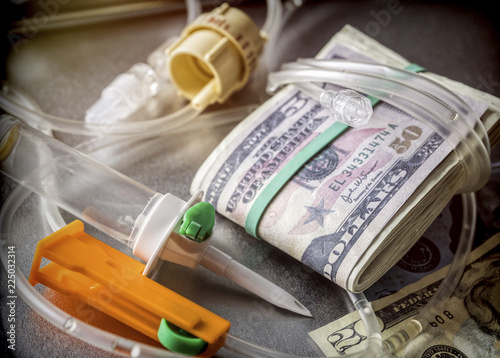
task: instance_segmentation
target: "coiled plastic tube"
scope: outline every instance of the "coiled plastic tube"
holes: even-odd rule
[[[463,225],[455,255],[448,272],[440,285],[438,290],[427,305],[423,307],[419,313],[399,331],[395,333],[384,341],[385,349],[393,352],[407,344],[428,326],[435,316],[440,308],[445,304],[447,298],[449,298],[459,281],[464,270],[473,242],[476,224],[477,205],[474,193],[461,194],[462,199],[463,213]]]
[[[139,122],[116,122],[110,123],[88,122],[56,116],[43,112],[38,105],[32,106],[26,106],[27,96],[7,83],[3,83],[0,93],[0,107],[14,116],[23,119],[33,126],[39,128],[49,128],[56,131],[87,136],[96,136],[101,137],[114,135],[131,137],[136,135],[143,136],[148,134],[161,135],[181,126],[198,116],[201,112],[188,105],[184,106],[176,112]],[[277,37],[282,23],[281,19],[283,12],[280,0],[267,0],[267,14],[263,29],[268,35],[269,40]],[[187,12],[187,23],[189,23],[201,13],[201,5],[199,0],[186,0]]]
[[[131,356],[158,357],[180,357],[170,352],[134,342],[115,336],[88,325],[66,314],[47,301],[28,284],[22,273],[18,272],[18,290],[21,297],[34,309],[58,327],[73,335],[83,337],[90,343],[103,349],[111,351],[118,350]],[[473,194],[463,195],[464,201],[464,223],[463,230],[460,240],[458,253],[455,257],[452,267],[442,286],[429,306],[417,316],[412,322],[409,330],[405,328],[403,333],[413,331],[417,334],[422,330],[429,314],[448,297],[456,283],[465,264],[475,226],[476,208]],[[360,313],[361,317],[365,323],[369,337],[365,351],[346,357],[376,357],[382,349],[380,334],[374,313],[369,304],[363,296],[350,294],[351,299]],[[288,354],[274,351],[245,342],[228,334],[226,341],[226,348],[231,349],[251,357],[297,357]],[[0,215],[0,230],[2,234],[8,234],[8,229],[14,212],[29,192],[22,187],[18,187],[6,201]],[[409,99],[401,98],[397,101],[392,99],[397,95],[387,95],[381,88],[373,89],[368,90],[387,98],[389,103],[395,103],[409,111],[420,119],[427,120],[441,111],[446,111],[446,108],[436,108],[437,113],[432,111],[426,111],[422,103],[412,103]],[[470,156],[475,159],[479,156],[479,161],[484,161],[484,155],[488,156],[487,138],[478,141],[483,150],[462,153],[461,159]],[[385,349],[396,349],[406,342],[396,336],[389,339],[385,345]],[[435,127],[442,136],[449,136],[450,129],[446,129],[446,125],[438,122]],[[467,139],[471,136],[477,140],[478,136],[468,132],[459,132],[458,135]],[[2,265],[6,268],[5,250],[2,250]],[[426,97],[416,89],[418,100]],[[471,127],[467,123],[463,128],[472,131]],[[357,80],[365,76],[358,75]],[[476,148],[465,147],[464,150]],[[478,121],[477,126],[483,126]],[[310,78],[303,81],[310,82]],[[323,81],[323,77],[316,81]],[[478,176],[485,175],[479,172]]]
[[[355,73],[339,69],[333,70],[328,70],[316,68],[302,68],[301,69],[283,70],[269,75],[269,85],[268,89],[272,91],[285,84],[319,82],[329,82],[346,87],[371,95],[405,111],[428,124],[448,142],[458,156],[465,172],[465,178],[460,189],[460,193],[476,191],[481,188],[487,181],[491,171],[489,156],[490,150],[488,138],[480,120],[465,102],[455,95],[430,79],[425,79],[426,87],[422,89],[420,83],[414,82],[414,78],[420,76],[409,72],[393,68],[391,69],[400,75],[396,77],[382,77],[363,72]],[[433,89],[437,86],[442,91],[448,91],[448,97],[454,97],[458,107],[452,107],[433,94]],[[363,68],[369,68],[374,65],[364,63]],[[329,60],[334,63],[338,60]]]

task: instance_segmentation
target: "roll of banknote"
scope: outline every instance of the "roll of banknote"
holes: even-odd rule
[[[463,169],[455,152],[441,136],[416,118],[386,103],[376,104],[370,124],[357,128],[349,128],[318,150],[306,164],[296,170],[289,179],[266,204],[261,216],[254,218],[252,208],[262,206],[263,193],[272,181],[283,173],[283,168],[318,136],[335,125],[332,116],[321,104],[293,86],[288,86],[276,94],[252,113],[235,128],[206,159],[193,180],[191,191],[204,190],[204,200],[213,204],[217,212],[245,228],[250,219],[259,223],[254,235],[267,241],[341,286],[353,292],[364,291],[393,266],[416,242],[458,190],[464,179]],[[407,60],[351,27],[346,25],[321,51],[317,58],[339,58],[375,62],[402,68],[411,64]],[[424,73],[429,77],[442,84],[461,96],[481,118],[492,144],[496,144],[499,138],[500,99],[435,74]]]

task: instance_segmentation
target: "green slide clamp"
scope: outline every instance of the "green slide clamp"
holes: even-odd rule
[[[168,322],[164,319],[162,319],[158,331],[158,338],[161,344],[171,351],[188,355],[196,355],[201,353],[207,348],[207,343],[201,339],[192,335],[188,332]]]
[[[215,223],[215,208],[209,203],[205,202],[201,202],[188,209],[185,213],[179,229],[179,234],[183,235],[196,242],[201,242],[207,239],[211,233]]]

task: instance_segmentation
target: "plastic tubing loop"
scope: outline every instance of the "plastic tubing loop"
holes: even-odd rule
[[[25,95],[4,82],[0,94],[0,107],[16,117],[21,118],[32,126],[40,128],[47,127],[56,131],[87,136],[97,136],[101,137],[113,135],[126,136],[145,135],[149,134],[160,135],[169,132],[178,127],[184,125],[201,113],[188,104],[177,111],[160,117],[139,122],[90,123],[78,120],[60,117],[43,112],[40,107],[34,108],[28,108],[23,104]],[[283,12],[280,0],[267,0],[267,12],[263,29],[268,35],[268,39],[275,39],[280,29]],[[186,0],[187,14],[187,23],[189,23],[201,13],[202,9],[200,0]]]
[[[390,74],[373,73],[372,69],[380,70],[384,66],[358,62],[356,72],[343,67],[325,69],[307,67],[303,63],[286,65],[284,70],[270,74],[268,90],[273,91],[282,85],[303,83],[318,82],[328,82],[359,91],[375,97],[405,111],[428,124],[447,141],[457,154],[465,171],[464,180],[459,192],[472,192],[478,190],[487,182],[491,170],[489,154],[490,153],[489,140],[483,125],[478,117],[469,106],[462,99],[434,81],[411,72],[389,67]],[[320,63],[337,63],[339,67],[345,65],[347,61],[337,60],[327,60]],[[316,92],[320,94],[321,88],[316,85]],[[300,87],[311,90],[312,86]]]
[[[302,4],[304,0],[289,0],[284,3],[281,2],[281,0],[266,0],[267,12],[265,21],[261,28],[262,32],[266,33],[268,39],[268,44],[267,48],[274,49],[274,47],[269,45],[269,43],[273,43],[277,38],[282,28],[286,23],[295,10],[299,8]]]
[[[346,71],[358,73],[363,73],[388,79],[399,80],[403,83],[407,81],[407,79],[411,81],[411,87],[419,89],[425,93],[429,90],[435,96],[443,101],[449,106],[453,107],[460,114],[464,116],[472,116],[475,121],[480,122],[468,104],[455,94],[440,84],[416,73],[385,65],[371,63],[341,60],[300,59],[295,63],[285,64],[283,69],[304,68],[316,67],[328,70]],[[489,150],[488,136],[483,127],[478,128],[480,138],[484,141]],[[407,78],[410,73],[411,77]]]
[[[473,243],[476,225],[477,207],[476,197],[474,193],[461,194],[462,202],[463,222],[460,236],[455,255],[448,271],[438,289],[426,306],[424,306],[420,312],[400,330],[384,340],[384,350],[393,352],[407,344],[428,326],[440,309],[441,309],[453,292],[459,281],[462,275],[468,259]]]
[[[177,356],[163,350],[159,350],[150,346],[146,346],[109,334],[77,320],[63,312],[46,300],[29,284],[24,276],[18,271],[16,275],[20,276],[18,288],[20,294],[35,311],[50,319],[52,323],[70,333],[81,337],[86,334],[88,342],[106,350],[121,349],[128,347],[131,356],[136,356],[140,353],[148,357],[150,353],[156,356]],[[456,281],[460,276],[459,272],[464,268],[466,255],[470,250],[470,241],[464,245],[462,241],[473,237],[475,222],[474,223],[476,209],[472,194],[467,195],[472,196],[472,200],[464,201],[464,213],[463,230],[460,240],[458,255],[455,256],[452,268],[443,282],[444,289],[440,288],[435,299],[430,306],[412,321],[420,325],[413,336],[419,333],[424,325],[420,321],[425,319],[435,307],[443,301],[451,292],[452,288],[456,285]],[[347,357],[368,356],[376,356],[376,352],[380,351],[381,341],[377,320],[369,304],[363,296],[350,294],[351,299],[360,313],[367,330],[369,338],[363,352]],[[290,355],[254,345],[246,342],[231,335],[227,335],[225,347],[250,356],[259,357],[295,357]],[[28,189],[18,186],[4,204],[0,218],[1,233],[6,233],[4,227],[8,230],[13,214],[24,199],[29,193]],[[87,337],[94,337],[94,334],[101,338],[97,342]],[[2,250],[2,262],[5,270],[6,260]],[[398,345],[386,343],[385,348],[396,347]],[[401,332],[407,333],[407,329]]]
[[[201,0],[186,0],[187,18],[187,24],[188,24],[195,20],[202,12],[202,5],[200,1]]]
[[[57,307],[45,298],[31,286],[22,272],[16,267],[16,291],[29,306],[56,327],[73,336],[101,349],[112,352],[118,352],[122,354],[126,354],[132,357],[168,357],[185,358],[185,355],[178,354],[162,349],[156,348],[152,351],[149,346],[127,339],[115,335],[90,325],[73,317]],[[14,213],[19,206],[31,192],[22,186],[17,186],[5,202],[0,215],[0,231],[1,235],[0,244],[0,257],[3,269],[7,272],[7,264],[6,249],[7,241],[5,238],[9,238],[9,230]]]
[[[116,123],[88,123],[78,120],[59,117],[43,112],[38,105],[36,109],[24,107],[23,95],[18,91],[14,90],[11,86],[4,83],[0,92],[0,105],[6,112],[24,120],[31,125],[39,128],[50,127],[50,129],[62,132],[88,136],[119,135],[132,135],[150,133],[154,133],[160,135],[188,122],[197,116],[200,113],[189,105],[189,104],[175,112],[167,115],[145,121],[138,122]],[[201,4],[199,0],[186,0],[187,16],[187,23],[189,23],[201,13]]]

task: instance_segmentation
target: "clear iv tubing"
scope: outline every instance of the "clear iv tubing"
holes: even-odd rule
[[[126,352],[132,357],[187,357],[171,352],[146,345],[114,335],[85,323],[71,316],[51,303],[31,286],[21,271],[16,268],[16,289],[18,293],[29,306],[56,327],[94,346],[107,351]],[[413,338],[425,327],[429,317],[451,293],[462,273],[470,250],[475,228],[476,206],[474,193],[462,194],[464,213],[463,225],[458,248],[450,269],[433,299],[405,328],[384,341],[386,355],[392,350],[400,347],[409,341],[400,338],[405,337]],[[359,353],[345,356],[346,357],[376,357],[381,350],[382,343],[377,319],[369,303],[362,294],[348,294],[359,312],[367,331],[367,342],[365,346],[365,350]],[[228,334],[226,338],[225,347],[250,357],[263,358],[299,358],[291,355],[255,345]],[[0,231],[3,237],[8,237],[14,213],[31,192],[22,186],[17,186],[5,202],[0,214]],[[0,242],[0,251],[2,266],[7,272],[6,243],[2,238]]]
[[[144,205],[150,206],[157,194],[152,190],[108,170],[99,170],[99,163],[91,162],[76,153],[64,151],[62,143],[53,140],[47,141],[45,136],[14,119],[2,122],[2,132],[7,133],[2,136],[4,140],[14,135],[15,147],[10,147],[7,139],[7,146],[3,148],[5,157],[2,164],[3,169],[13,178],[24,185],[16,189],[6,202],[0,215],[1,232],[7,235],[14,212],[29,193],[24,187],[33,189],[38,188],[37,192],[53,198],[77,216],[85,216],[89,222],[103,231],[124,242],[131,237],[134,232],[129,224],[138,220],[127,220],[111,223],[107,220],[103,211],[95,211],[105,203],[97,203],[92,211],[87,210],[96,201],[102,202],[114,198],[125,203],[134,203],[134,205],[108,205],[112,217],[136,217],[143,212]],[[66,332],[82,335],[91,343],[97,343],[89,338],[100,335],[86,332],[86,326],[75,319],[56,310],[47,313],[46,300],[40,301],[32,288],[25,286],[27,280],[23,277],[18,280],[21,284],[18,288],[20,296],[34,309],[59,327],[62,325]],[[358,295],[355,303],[370,317],[369,302]],[[131,355],[151,350],[145,346],[135,345],[130,349]],[[78,193],[83,190],[93,194],[87,198]],[[61,175],[49,175],[55,170],[61,170]],[[102,185],[91,187],[86,184],[101,183]],[[38,164],[37,152],[43,161]],[[235,338],[228,335],[228,344]],[[163,356],[173,356],[164,352],[160,350]],[[30,300],[35,300],[36,306],[32,306]],[[248,348],[246,354],[252,354]],[[64,188],[66,182],[70,187]],[[33,167],[39,168],[33,172]],[[107,230],[108,225],[112,231]],[[52,182],[57,179],[57,184]],[[125,192],[126,198],[122,197]],[[102,347],[98,342],[97,346]]]
[[[195,20],[197,16],[199,16],[202,12],[202,6],[200,0],[186,0],[187,18],[187,22],[188,24]]]
[[[72,26],[78,26],[102,22],[112,21],[122,19],[128,19],[133,17],[142,16],[153,15],[161,13],[177,11],[182,9],[182,5],[175,1],[162,0],[158,1],[157,0],[134,2],[129,2],[121,5],[116,1],[112,0],[110,1],[100,1],[98,6],[92,7],[97,4],[90,3],[88,8],[83,7],[80,9],[65,11],[54,11],[38,29],[39,31],[66,28]],[[39,21],[40,13],[36,12],[27,19],[24,18],[15,22],[9,31],[16,33],[25,33],[30,30],[26,30],[26,22]],[[42,9],[46,11],[49,9]]]
[[[9,113],[28,122],[32,125],[39,128],[44,128],[48,127],[53,130],[61,132],[89,136],[117,135],[126,136],[145,135],[150,134],[159,135],[164,134],[184,124],[198,116],[201,113],[188,104],[176,112],[156,118],[138,122],[93,123],[60,117],[43,112],[39,107],[35,109],[25,107],[19,92],[14,91],[9,85],[3,84],[0,93],[0,107]],[[269,39],[276,38],[281,25],[282,7],[280,0],[267,0],[267,12],[263,29],[268,35]],[[186,0],[186,5],[188,12],[187,17],[188,23],[198,16],[201,11],[201,5],[199,0]]]
[[[119,135],[126,135],[131,136],[149,134],[161,135],[167,133],[173,129],[195,118],[200,113],[196,110],[188,105],[173,113],[165,116],[150,120],[140,122],[120,123],[115,123],[104,125],[97,123],[90,123],[58,117],[47,113],[41,112],[25,107],[17,101],[8,98],[2,93],[0,96],[0,106],[7,112],[18,118],[22,118],[33,126],[38,127],[49,127],[53,130],[73,134],[77,134],[86,136]]]
[[[448,272],[441,284],[438,290],[420,312],[400,330],[384,340],[384,348],[386,351],[393,352],[402,347],[414,338],[428,326],[445,303],[446,299],[450,297],[459,281],[466,265],[468,257],[472,247],[476,225],[477,205],[475,196],[472,192],[465,194],[461,194],[463,208],[462,213],[463,217],[462,228],[456,251]]]
[[[88,342],[101,348],[108,350],[129,351],[131,356],[135,356],[139,353],[144,353],[144,356],[153,356],[178,357],[180,356],[164,350],[158,350],[148,346],[144,346],[128,340],[114,336],[86,324],[75,319],[54,307],[29,285],[23,276],[22,285],[27,290],[31,290],[31,294],[39,295],[38,302],[36,297],[31,296],[28,298],[35,299],[28,302],[32,307],[48,310],[50,314],[43,314],[44,317],[51,317],[54,324],[68,332],[76,335],[80,337],[94,337],[94,339],[87,339]],[[248,344],[229,335],[227,338],[229,344],[232,348],[240,350],[243,354],[257,354],[256,357],[292,357],[292,356],[269,350],[254,345]],[[368,348],[378,346],[380,341],[379,333],[375,332],[367,342],[371,344]],[[17,196],[22,197],[17,205],[24,199],[23,195],[16,195],[17,191],[29,193],[26,189],[19,187],[10,198],[15,202]],[[1,227],[10,227],[10,221],[7,225],[3,222],[11,219],[2,214]],[[367,319],[365,324],[370,325],[370,316],[361,316]],[[351,299],[357,300],[358,296],[351,296]],[[366,356],[364,351],[358,356]],[[370,310],[367,306],[363,306],[369,312]],[[7,209],[8,205],[4,205],[4,209]],[[30,291],[23,291],[29,295]],[[364,302],[361,296],[360,302]],[[58,319],[57,324],[54,320]],[[363,307],[359,305],[358,309]],[[91,330],[93,334],[89,334]],[[151,351],[151,355],[147,354]],[[4,266],[6,261],[4,260]]]
[[[389,93],[390,86],[395,86],[392,82],[405,85],[405,89],[416,90],[428,97],[431,92],[433,100],[437,98],[440,100],[435,102],[450,110],[457,113],[464,118],[468,117],[472,117],[471,121],[475,123],[474,130],[483,142],[488,154],[490,150],[488,135],[475,114],[468,104],[461,98],[438,83],[422,75],[386,65],[344,60],[331,60],[299,59],[297,63],[284,64],[283,69],[297,69],[299,70],[305,66],[314,67],[326,70],[339,71],[347,75],[350,73],[356,73],[371,76],[378,81],[383,80],[387,80],[388,87],[379,85],[383,92]],[[459,121],[450,129],[456,132],[458,129],[469,130],[469,127],[461,128],[457,127],[463,122]],[[452,112],[452,116],[449,121],[454,121],[457,119]],[[355,79],[351,79],[353,84]],[[471,123],[464,122],[466,125]]]
[[[323,91],[319,86],[310,85],[310,82],[330,82],[368,94],[403,110],[417,118],[423,119],[454,148],[464,168],[465,177],[459,192],[470,192],[478,190],[487,182],[491,168],[489,156],[490,150],[488,137],[480,120],[465,102],[433,81],[426,78],[422,81],[413,81],[421,76],[409,72],[389,67],[396,77],[392,77],[370,74],[369,69],[374,65],[358,63],[368,70],[357,73],[346,70],[336,69],[304,68],[299,64],[297,69],[286,69],[269,75],[269,89],[274,90],[283,85],[292,83],[313,94],[317,95]],[[430,95],[436,88],[441,92],[447,93],[442,100],[438,100],[441,96]],[[444,103],[449,97],[456,105],[454,109]],[[345,61],[329,60],[333,63]],[[469,123],[474,123],[474,130]],[[304,81],[306,85],[300,86]]]
[[[153,119],[145,121],[137,122],[105,124],[95,123],[88,123],[81,121],[59,117],[43,112],[37,105],[36,108],[28,108],[23,105],[24,100],[19,92],[12,92],[8,85],[3,84],[0,93],[0,105],[6,112],[23,119],[27,121],[32,125],[43,128],[48,126],[50,129],[62,132],[88,136],[95,135],[99,136],[116,134],[119,135],[131,135],[153,133],[160,135],[166,133],[172,129],[184,124],[197,116],[200,112],[187,105],[173,113]],[[187,23],[189,23],[201,13],[201,5],[199,0],[186,0],[187,16]]]
[[[451,92],[441,85],[421,75],[389,66],[370,63],[342,60],[300,59],[296,62],[283,65],[283,69],[290,70],[298,70],[319,68],[323,70],[348,72],[364,74],[373,76],[378,80],[382,78],[400,83],[404,83],[411,81],[412,88],[421,90],[424,94],[431,93],[435,97],[446,103],[445,107],[451,108],[463,117],[474,116],[474,114],[469,106],[462,99]],[[489,153],[489,146],[487,134],[482,126],[476,126],[475,129],[481,140],[485,141],[485,146]]]
[[[247,343],[228,334],[226,347],[251,356],[260,357],[294,357],[283,353],[277,352],[248,343]],[[371,351],[371,349],[377,350],[380,345],[381,340],[376,321],[375,317],[367,302],[364,305],[362,296],[351,295],[350,297],[355,301],[359,301],[357,307],[367,326],[368,332],[372,326],[375,331],[367,341],[367,350]],[[459,277],[458,270],[455,269],[448,274],[444,281],[444,293],[437,293],[437,302],[433,301],[431,306],[414,320],[412,322],[419,322],[417,319],[425,320],[425,317],[431,313],[434,307],[440,303],[448,294],[446,290],[450,291],[450,288],[454,287],[454,281]],[[460,241],[472,238],[474,230],[474,223],[467,224],[465,220],[475,217],[475,206],[472,200],[464,201],[464,208],[469,208],[468,213],[471,215],[464,214],[464,228],[469,230],[469,235],[462,233]],[[172,356],[170,353],[162,350],[157,351],[156,349],[148,346],[143,346],[139,344],[119,338],[120,342],[131,342],[134,348],[130,348],[131,353],[143,352],[147,357],[149,351],[156,356]],[[464,260],[471,244],[469,243],[464,246],[459,243],[459,247],[466,247],[455,256],[454,263],[457,262],[453,267],[458,266],[463,270]],[[409,329],[405,328],[402,332],[402,336],[408,335],[408,331],[412,331],[412,337],[422,329],[423,323],[418,323],[416,328],[414,323]],[[11,201],[16,201],[17,191],[22,191],[23,187],[18,187],[8,200],[3,208],[6,209],[11,206]],[[79,323],[81,328],[86,325],[66,315],[67,319],[58,327],[68,327],[67,321],[71,319],[72,327]],[[1,223],[3,227],[10,227],[9,215],[4,215],[6,211],[3,209]],[[105,348],[109,350],[113,350],[115,340],[113,340],[113,344]],[[31,286],[27,285],[26,290],[31,290],[39,295]],[[101,331],[88,325],[87,329]],[[366,356],[367,352],[352,356]],[[51,304],[45,301],[47,304],[50,310]],[[16,204],[19,205],[23,198]],[[398,342],[398,336],[394,339]],[[13,212],[11,209],[6,212]],[[392,346],[396,347],[393,341]],[[474,194],[466,194],[470,196]]]

